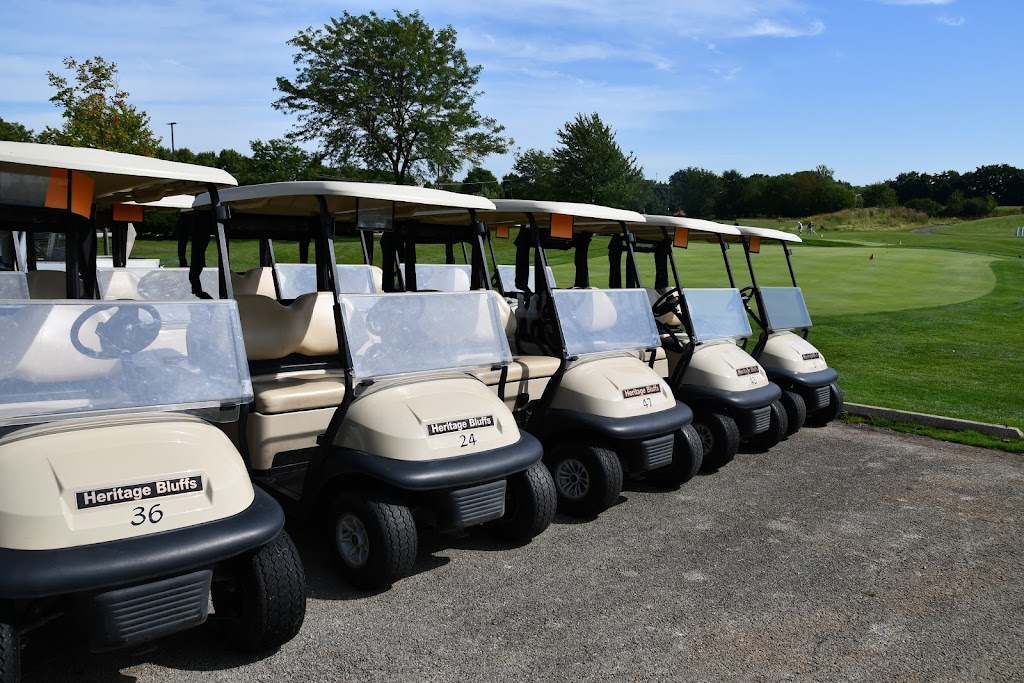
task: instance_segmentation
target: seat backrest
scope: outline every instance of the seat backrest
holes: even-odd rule
[[[241,274],[231,273],[232,286],[235,294],[252,295],[258,295],[276,299],[276,291],[273,278],[273,270],[269,267],[255,267]]]
[[[249,361],[280,359],[292,354],[299,354],[307,356],[329,356],[338,354],[338,339],[334,316],[332,293],[314,292],[301,295],[288,305],[281,304],[273,298],[256,294],[236,294],[247,357]]]
[[[379,293],[383,292],[383,272],[381,268],[377,266],[371,266],[372,275],[374,284],[374,292]]]
[[[498,303],[498,307],[501,318],[501,322],[504,328],[507,337],[511,337],[515,334],[517,327],[517,321],[515,316],[508,301],[496,291],[492,290],[489,293],[495,298]]]
[[[64,270],[34,270],[26,273],[29,292],[32,299],[63,299],[67,298],[66,277]]]

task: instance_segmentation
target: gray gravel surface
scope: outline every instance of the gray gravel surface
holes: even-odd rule
[[[667,493],[630,481],[619,504],[587,523],[560,516],[545,534],[521,548],[498,544],[479,532],[460,538],[427,536],[415,575],[378,594],[353,591],[336,578],[332,556],[321,534],[293,529],[307,568],[310,594],[306,622],[299,636],[276,653],[261,659],[239,657],[222,646],[213,623],[129,652],[88,654],[67,627],[57,623],[32,634],[26,647],[25,681],[516,681],[520,680],[961,681],[1024,680],[1024,585],[1020,572],[1024,543],[1024,459],[1014,455],[933,441],[863,426],[835,425],[805,429],[768,453],[741,453],[732,464]]]

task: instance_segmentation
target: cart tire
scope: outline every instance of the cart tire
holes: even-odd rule
[[[415,563],[418,547],[417,529],[410,507],[400,503],[365,498],[353,492],[347,492],[340,495],[335,502],[333,514],[335,543],[343,576],[355,586],[367,589],[382,589],[411,574]]]
[[[215,613],[225,612],[218,620],[225,638],[235,647],[246,652],[258,652],[276,649],[293,638],[299,631],[303,623],[306,609],[306,581],[301,559],[290,537],[283,529],[272,541],[252,554],[230,561],[229,566],[233,581],[225,583],[215,582],[212,590]]]
[[[830,386],[830,404],[824,408],[809,413],[807,419],[807,423],[818,426],[824,426],[838,417],[842,412],[844,405],[844,395],[841,389],[837,383],[833,382]]]
[[[695,476],[701,467],[703,459],[703,444],[700,436],[692,425],[686,425],[674,433],[673,455],[672,462],[667,466],[650,471],[645,474],[646,480],[653,485],[669,488],[675,488],[685,483]]]
[[[706,471],[717,470],[732,460],[738,450],[740,438],[738,427],[733,419],[727,415],[711,411],[700,410],[695,412],[692,425],[701,440],[703,453],[702,469]]]
[[[784,390],[780,400],[785,410],[788,423],[788,427],[786,431],[786,437],[791,436],[797,432],[804,424],[807,418],[807,412],[806,403],[803,398],[799,393],[789,390]]]
[[[757,451],[767,451],[786,438],[788,426],[787,421],[787,414],[780,399],[770,403],[770,423],[768,429],[764,432],[753,436],[746,440],[749,447]]]
[[[20,639],[17,629],[11,624],[4,622],[0,622],[0,683],[17,683],[20,679]]]
[[[559,510],[571,516],[592,517],[607,509],[617,500],[623,485],[623,472],[621,464],[615,452],[602,445],[584,438],[569,438],[559,441],[552,449],[550,456],[546,459],[556,489]]]
[[[506,540],[517,542],[527,541],[543,532],[553,520],[557,505],[557,492],[550,473],[542,463],[535,463],[532,467],[508,477],[506,489],[505,515],[500,519],[490,523],[488,528],[494,535]]]

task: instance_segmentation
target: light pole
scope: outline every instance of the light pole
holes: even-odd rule
[[[175,152],[174,131],[174,127],[177,122],[170,122],[166,125],[169,125],[171,129],[171,146],[172,160],[175,160]]]

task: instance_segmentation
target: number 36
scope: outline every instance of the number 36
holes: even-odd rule
[[[132,526],[138,526],[148,522],[155,524],[159,522],[163,518],[164,513],[160,508],[160,504],[155,504],[147,510],[142,506],[133,508],[133,517],[131,523]]]

